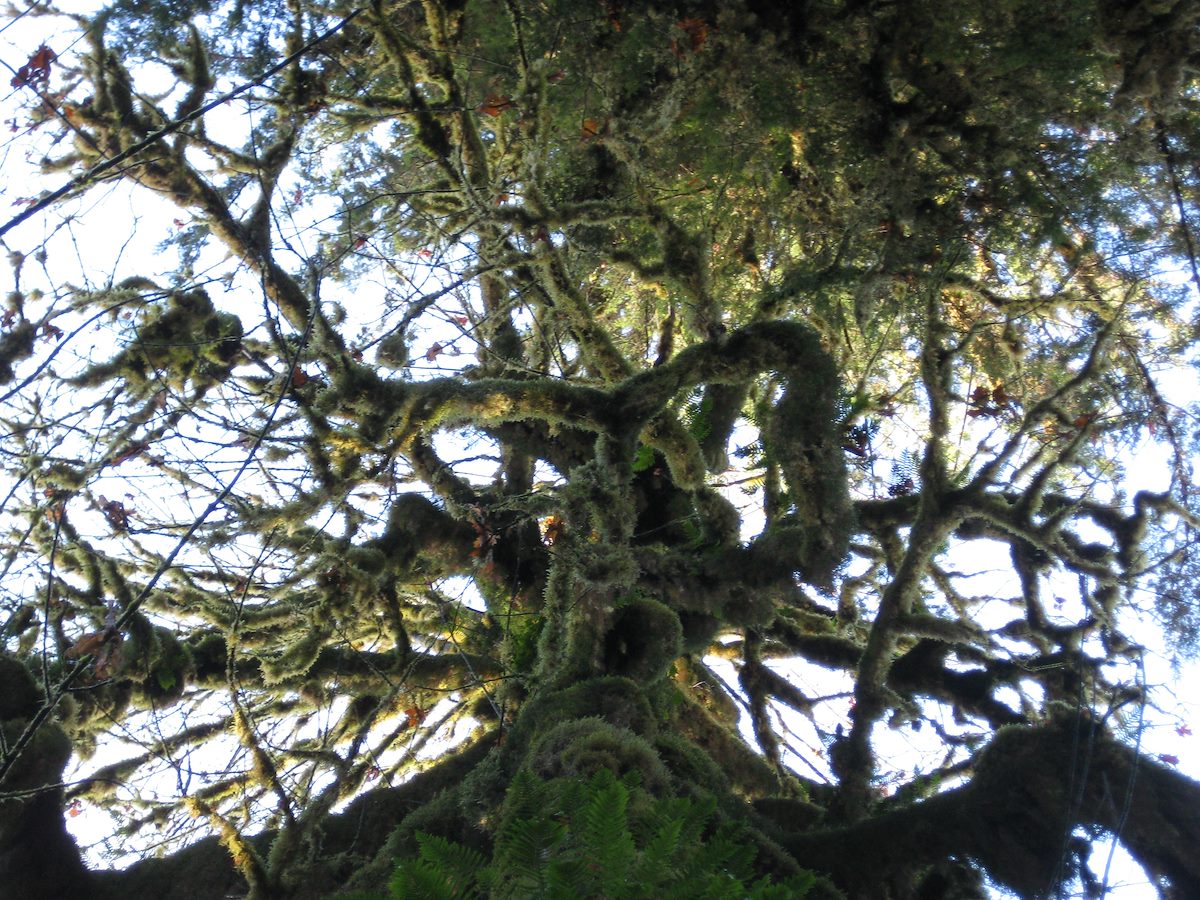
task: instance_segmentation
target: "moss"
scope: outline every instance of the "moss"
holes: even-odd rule
[[[736,419],[740,415],[748,394],[748,388],[744,385],[711,384],[706,387],[704,396],[706,429],[703,434],[698,434],[697,439],[709,472],[716,474],[726,471],[729,467],[727,447]]]
[[[369,543],[368,549],[382,553],[392,571],[408,572],[419,558],[427,561],[439,573],[467,570],[472,566],[471,552],[476,535],[475,529],[468,524],[457,520],[425,497],[412,493],[398,495],[392,502],[383,536]]]
[[[29,321],[23,320],[0,337],[0,385],[6,384],[16,377],[14,365],[32,355],[36,336],[35,326]]]
[[[189,639],[189,647],[197,671],[206,673],[223,672],[226,665],[228,650],[225,638],[222,634],[214,631],[207,631]]]
[[[65,464],[59,463],[44,467],[40,474],[40,481],[45,489],[55,488],[70,491],[74,491],[83,488],[87,480],[87,474],[83,469]]]
[[[635,582],[639,571],[633,552],[629,547],[617,544],[599,543],[582,545],[576,554],[575,569],[578,578],[592,588],[617,588],[629,586]]]
[[[156,645],[148,661],[148,672],[143,684],[143,692],[158,706],[173,704],[181,698],[185,688],[195,673],[194,663],[189,648],[172,633],[164,628],[155,628]]]
[[[682,631],[682,652],[687,653],[703,653],[708,649],[722,625],[722,620],[711,614],[689,610],[685,610],[678,613]]]
[[[416,836],[417,832],[437,835],[448,839],[461,840],[468,822],[464,816],[463,790],[453,788],[442,792],[423,804],[403,819],[388,841],[385,849],[398,856],[416,851]]]
[[[287,644],[283,652],[274,657],[260,660],[263,679],[267,686],[289,683],[304,678],[315,663],[328,637],[328,630],[311,624],[305,633],[293,637]]]
[[[706,487],[694,492],[693,498],[702,531],[702,545],[735,546],[740,542],[741,517],[735,506],[726,498],[711,488]]]
[[[770,796],[778,793],[779,785],[778,775],[765,759],[754,752],[735,733],[736,724],[724,725],[692,698],[684,694],[685,702],[671,721],[675,732],[684,740],[692,742],[707,754],[732,785],[733,789],[747,797]]]
[[[190,380],[197,388],[205,388],[228,377],[241,346],[243,328],[239,318],[233,314],[217,312],[207,294],[202,290],[172,293],[165,308],[153,308],[144,318],[129,344],[108,362],[95,365],[73,380],[74,384],[92,386],[103,384],[114,378],[122,378],[131,390],[141,394],[149,386],[157,387],[160,379],[168,385],[181,388]]]
[[[0,653],[0,722],[18,718],[31,718],[42,703],[43,696],[27,666],[20,660],[10,654]]]
[[[618,727],[625,728],[642,735],[652,735],[656,729],[656,718],[642,688],[630,678],[611,676],[593,678],[564,689],[544,693],[536,696],[522,709],[521,714],[511,733],[511,741],[516,746],[521,746],[549,727],[570,720],[591,717],[598,717]]]
[[[503,804],[510,781],[514,773],[520,769],[520,763],[504,748],[498,748],[478,763],[462,781],[455,800],[459,814],[471,823],[490,824],[493,817]]]
[[[389,561],[387,555],[377,548],[348,546],[341,550],[340,559],[347,565],[367,575],[375,575],[385,571]]]
[[[133,699],[135,685],[128,680],[120,679],[86,687],[73,689],[72,693],[75,703],[68,719],[66,708],[60,708],[59,713],[62,718],[62,724],[74,743],[76,753],[85,759],[95,748],[95,736],[110,729],[113,721],[121,720]]]
[[[600,719],[593,718],[565,722],[551,729],[532,745],[527,758],[529,770],[543,778],[589,778],[604,769],[621,778],[632,772],[638,773],[641,785],[652,794],[662,795],[667,792],[670,781],[668,771],[650,743],[628,729],[615,726]]]
[[[702,749],[684,738],[665,731],[654,739],[654,748],[669,771],[678,791],[684,791],[690,787],[701,786],[706,790],[718,795],[728,792],[729,788],[728,778],[714,760]]]
[[[37,800],[39,789],[55,786],[61,784],[61,776],[72,754],[72,742],[64,730],[56,723],[46,722],[36,731],[26,748],[5,778],[4,789],[9,798],[0,800],[0,848],[13,841],[19,834],[25,810]],[[27,726],[25,719],[12,719],[0,725],[5,747],[12,746]],[[21,792],[34,792],[23,797]]]
[[[757,799],[753,805],[755,810],[773,825],[775,830],[785,833],[798,830],[806,830],[820,825],[825,815],[824,807],[801,799],[772,797]]]
[[[514,617],[508,629],[501,655],[506,661],[509,669],[516,674],[528,674],[532,672],[538,660],[537,648],[547,620],[540,615]]]
[[[604,637],[603,668],[609,674],[624,676],[643,684],[655,681],[664,677],[671,664],[682,653],[682,628],[678,615],[662,603],[640,596],[615,610],[608,632]]]

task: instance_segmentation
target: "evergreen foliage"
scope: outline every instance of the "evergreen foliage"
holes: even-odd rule
[[[1105,892],[1106,865],[1087,858],[1095,841],[1114,835],[1164,897],[1200,897],[1200,785],[1185,775],[1190,725],[1169,707],[1170,677],[1200,649],[1195,377],[1200,281],[1200,0],[796,0],[420,0],[331,1],[117,0],[89,15],[30,0],[0,33],[12,66],[3,194],[6,300],[0,315],[0,897],[306,898],[392,890],[401,896],[810,896],[896,900]]]

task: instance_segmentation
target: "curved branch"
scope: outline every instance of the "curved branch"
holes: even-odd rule
[[[1070,877],[1072,861],[1062,868],[1070,836],[1077,826],[1094,826],[1116,833],[1153,879],[1168,884],[1167,897],[1200,897],[1200,859],[1194,851],[1200,844],[1200,785],[1118,743],[1096,723],[1067,711],[1043,726],[1003,728],[977,758],[974,778],[966,785],[907,807],[891,808],[849,826],[793,836],[784,843],[802,865],[828,872],[854,895],[863,895],[886,874],[913,871],[952,857],[967,857],[984,866],[990,875],[1023,896],[1040,896],[1055,885],[1056,873]],[[1132,784],[1132,804],[1124,820],[1119,800]]]

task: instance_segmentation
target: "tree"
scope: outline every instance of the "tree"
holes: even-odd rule
[[[1156,640],[1184,658],[1197,647],[1197,510],[1188,457],[1196,410],[1173,403],[1170,370],[1195,354],[1198,3],[1170,2],[616,2],[605,0],[379,0],[370,5],[121,0],[78,24],[80,43],[58,47],[52,19],[11,82],[26,104],[14,137],[65,187],[36,196],[3,228],[13,281],[0,337],[5,443],[0,879],[12,896],[305,897],[386,887],[399,856],[406,891],[614,892],[623,867],[664,890],[703,883],[713,896],[828,896],[916,898],[984,896],[989,882],[1035,898],[1074,884],[1100,895],[1086,855],[1098,836],[1115,834],[1166,897],[1200,896],[1200,787],[1141,746],[1144,715],[1156,705],[1142,665]],[[100,239],[91,198],[128,188],[158,257],[131,254],[71,281],[69,237]],[[85,869],[63,816],[111,812],[114,846],[143,859],[122,872]],[[1131,488],[1126,461],[1152,445],[1170,460],[1163,491]],[[896,732],[924,742],[925,763],[889,762],[882,748]],[[100,754],[85,779],[61,783],[70,755]]]

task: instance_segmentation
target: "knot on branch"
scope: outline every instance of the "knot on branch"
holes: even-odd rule
[[[682,652],[682,628],[679,616],[664,604],[646,597],[631,600],[614,611],[608,631],[604,637],[603,668],[607,673],[628,677],[641,684],[651,683],[664,677],[670,665]]]
[[[646,740],[628,729],[619,727],[597,718],[587,718],[559,724],[548,731],[530,750],[529,767],[536,774],[544,778],[588,778],[605,769],[620,777],[635,771],[640,775],[641,786],[653,794],[666,794],[671,783],[668,770],[652,745]]]

